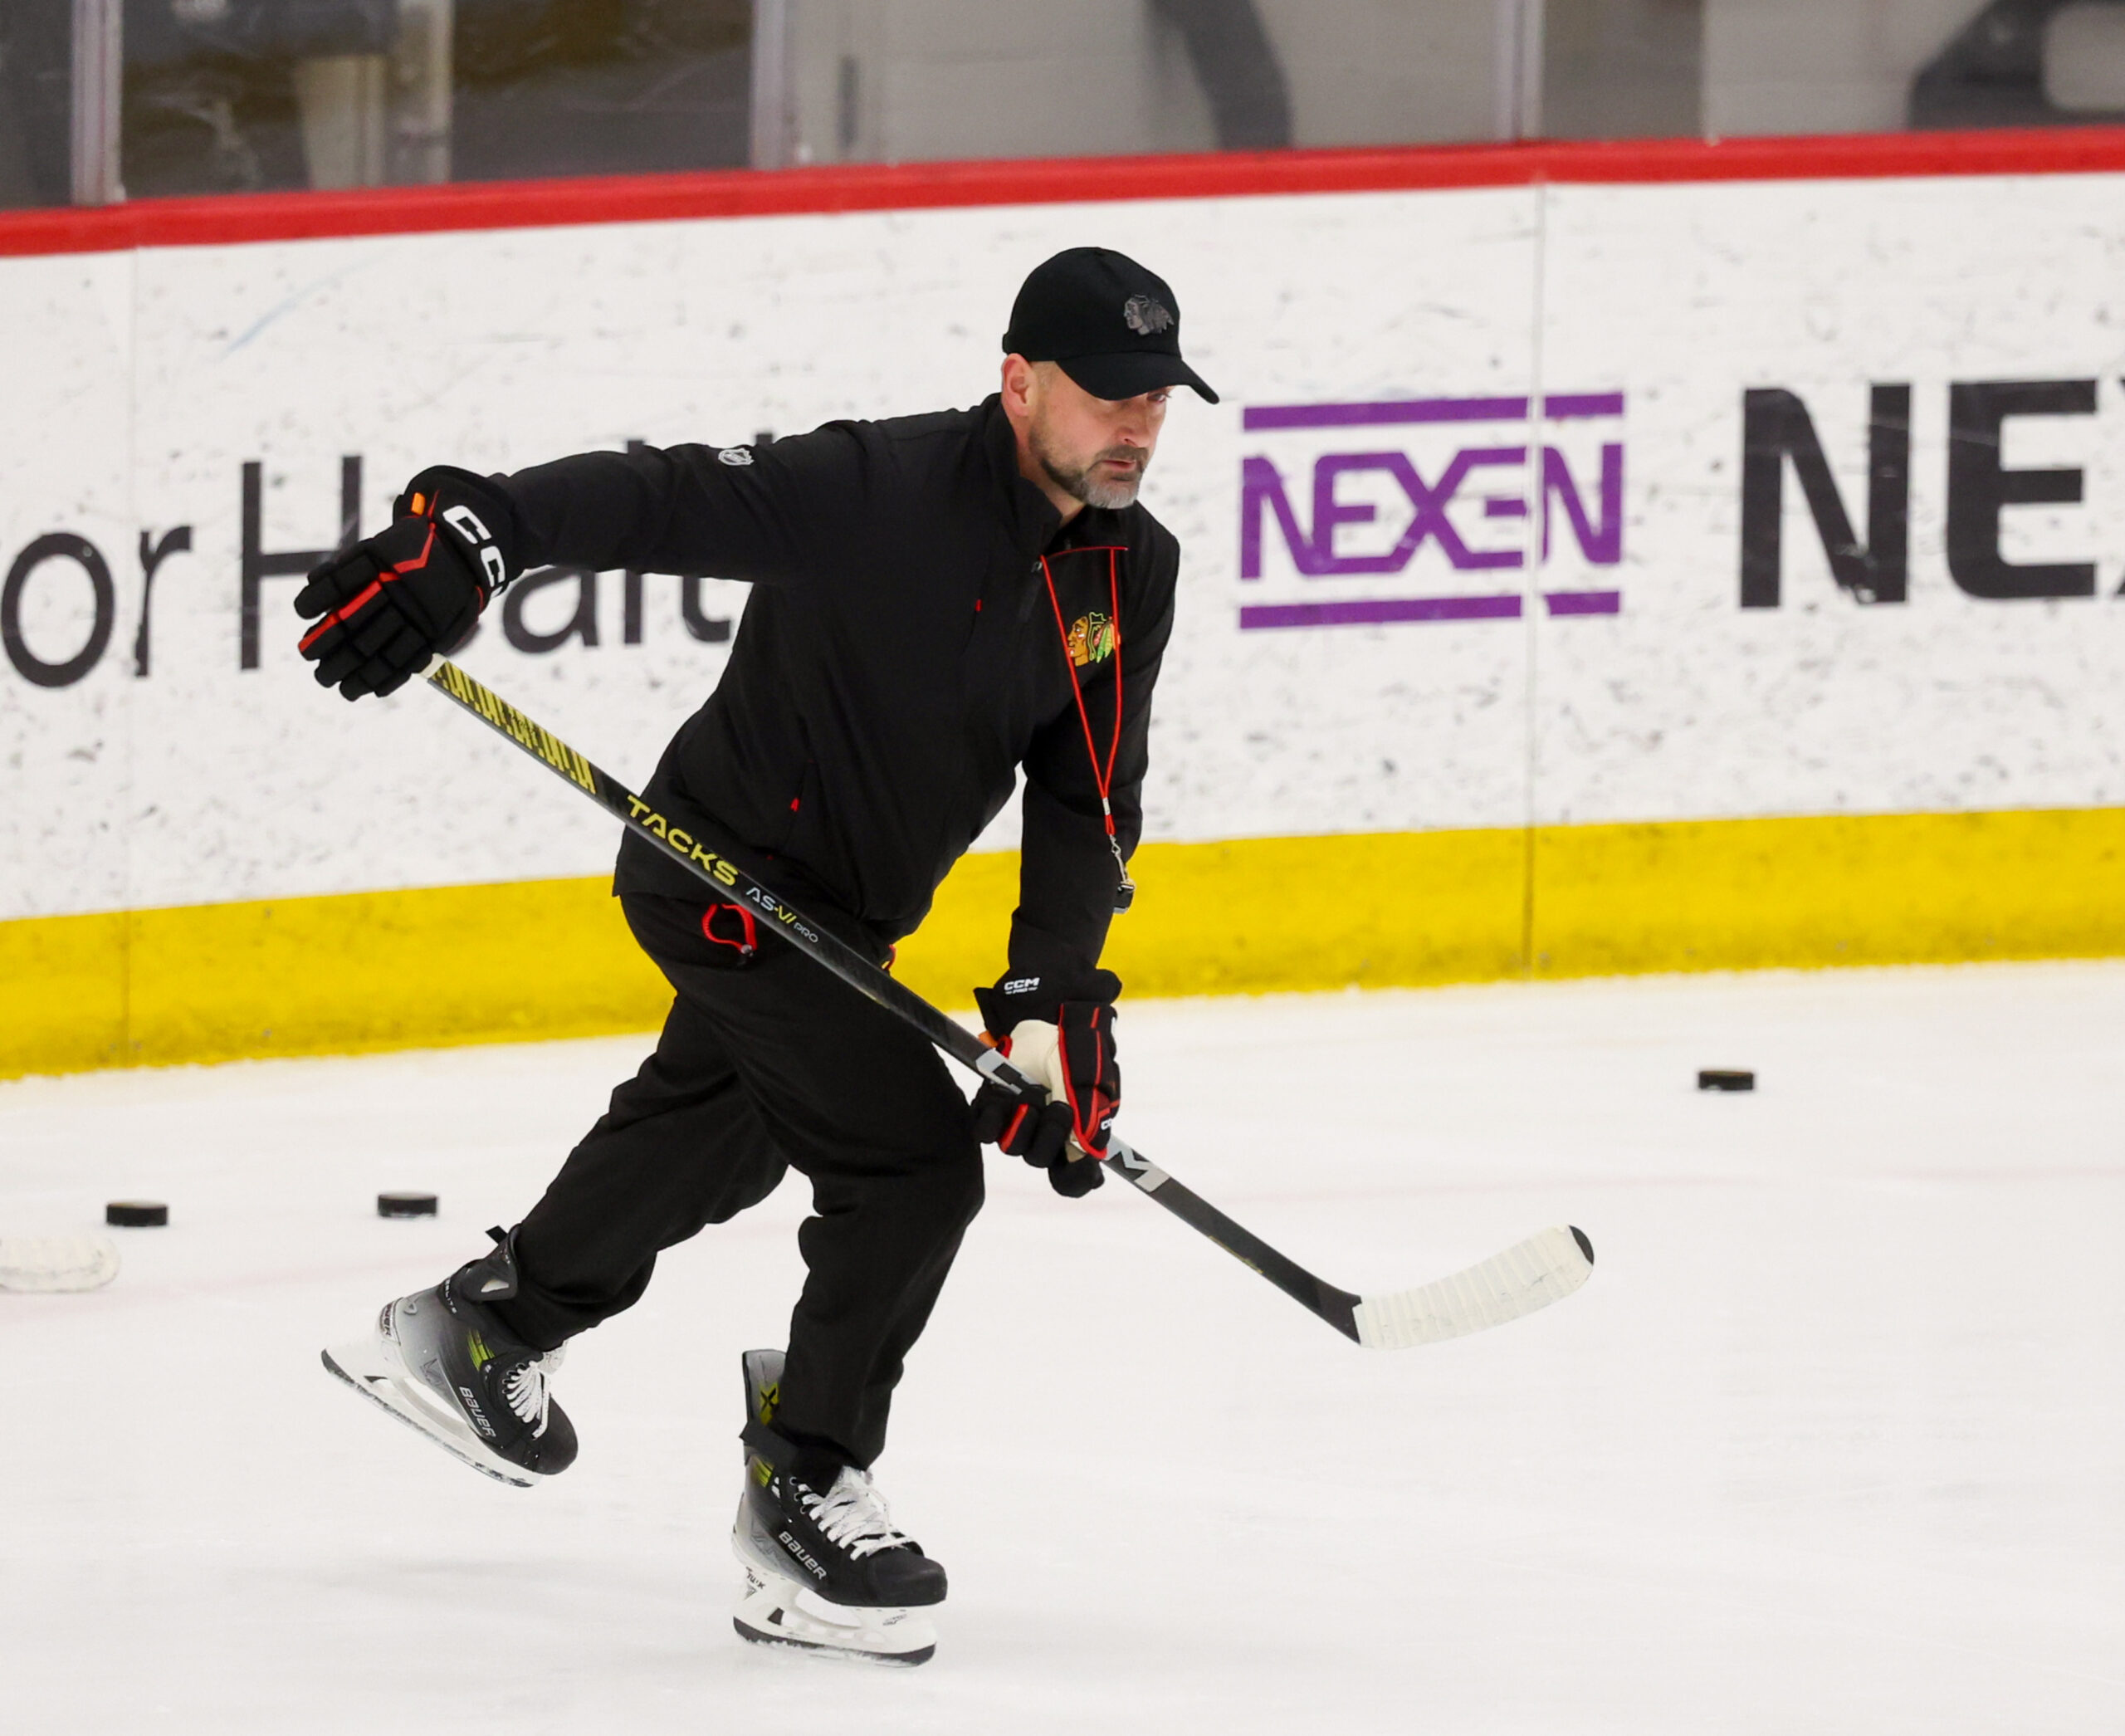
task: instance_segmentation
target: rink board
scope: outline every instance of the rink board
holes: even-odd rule
[[[1793,819],[1147,844],[1134,865],[1141,897],[1106,952],[1131,996],[1439,984],[1498,978],[2125,955],[2125,809]],[[11,1073],[650,1030],[662,1022],[671,990],[633,943],[603,877],[33,919],[0,926],[0,1057]],[[1015,852],[966,857],[895,966],[901,978],[945,1007],[970,1006],[972,985],[995,978],[1017,878]]]
[[[375,529],[405,475],[436,460],[501,469],[629,439],[730,441],[981,397],[993,382],[1002,315],[1024,269],[1058,246],[1097,239],[1149,259],[1182,297],[1189,353],[1224,400],[1177,403],[1146,496],[1185,546],[1180,622],[1158,694],[1141,901],[1112,942],[1131,992],[2125,951],[2109,874],[2125,803],[2125,143],[2086,134],[1981,160],[1902,142],[1800,154],[1831,179],[1722,178],[1735,159],[1712,149],[1299,156],[1274,165],[1166,163],[625,183],[589,213],[582,189],[501,189],[159,208],[111,219],[0,219],[1,566],[0,1072],[613,1029],[655,1022],[664,997],[602,894],[614,843],[606,822],[419,692],[354,711],[314,688],[292,650],[294,570],[348,528]],[[676,579],[603,574],[520,587],[464,656],[467,668],[623,777],[637,779],[718,676],[747,587]],[[948,1001],[994,972],[1012,892],[1006,856],[965,865],[904,968]],[[1824,494],[1876,565],[1832,566]]]

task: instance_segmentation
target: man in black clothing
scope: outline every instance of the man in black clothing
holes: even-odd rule
[[[1164,281],[1119,253],[1082,247],[1038,267],[1014,304],[999,392],[974,410],[826,427],[766,446],[586,453],[502,477],[434,467],[410,482],[392,527],[319,568],[297,600],[319,680],[351,697],[388,693],[466,634],[496,590],[539,565],[709,574],[755,584],[721,683],[670,744],[642,795],[659,828],[727,853],[881,964],[926,914],[937,884],[1024,778],[1021,892],[1003,979],[976,993],[990,1033],[1052,1095],[1038,1117],[986,1086],[970,1107],[926,1041],[629,834],[614,879],[629,927],[677,991],[658,1045],[517,1227],[441,1287],[388,1307],[364,1373],[335,1360],[338,1372],[481,1468],[514,1481],[565,1468],[575,1437],[545,1387],[563,1341],[636,1301],[661,1250],[765,1197],[792,1165],[811,1181],[815,1211],[799,1233],[808,1273],[783,1367],[748,1362],[753,1553],[741,1511],[740,1558],[843,1605],[900,1606],[941,1601],[943,1572],[891,1526],[867,1473],[884,1443],[890,1398],[983,1193],[979,1142],[1025,1157],[1068,1196],[1095,1186],[1120,1090],[1112,1030],[1118,980],[1098,962],[1139,833],[1151,693],[1172,624],[1179,545],[1135,499],[1175,385],[1215,397],[1180,356],[1177,303]]]

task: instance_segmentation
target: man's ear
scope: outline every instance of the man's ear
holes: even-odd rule
[[[1001,391],[1007,412],[1017,420],[1030,413],[1031,400],[1038,386],[1034,365],[1014,352],[1004,359],[1001,373]]]

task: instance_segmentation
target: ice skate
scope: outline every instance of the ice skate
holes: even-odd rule
[[[516,1293],[513,1238],[496,1228],[494,1251],[467,1264],[433,1289],[387,1303],[370,1337],[324,1352],[324,1366],[358,1391],[484,1474],[520,1488],[566,1469],[577,1455],[575,1430],[549,1391],[549,1378],[562,1361],[562,1348],[541,1352],[510,1333],[487,1304]]]
[[[750,1641],[883,1664],[912,1665],[926,1661],[935,1651],[935,1628],[921,1609],[945,1601],[945,1571],[896,1528],[867,1473],[845,1467],[823,1494],[791,1477],[782,1465],[785,1445],[768,1430],[777,1405],[784,1355],[780,1351],[752,1351],[742,1358],[748,1415],[745,1486],[733,1533],[734,1548],[748,1582],[733,1619],[737,1633]]]

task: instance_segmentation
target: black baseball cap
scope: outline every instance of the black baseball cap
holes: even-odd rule
[[[1084,390],[1103,399],[1126,399],[1161,388],[1186,384],[1211,403],[1219,396],[1180,357],[1178,301],[1164,280],[1124,254],[1105,248],[1086,246],[1057,253],[1028,274],[1014,302],[1003,350],[1034,361],[1053,361]]]

